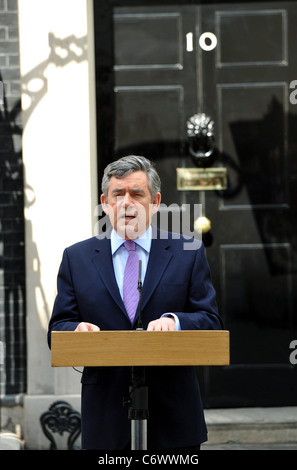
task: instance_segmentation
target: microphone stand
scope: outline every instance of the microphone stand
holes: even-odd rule
[[[132,366],[131,375],[131,385],[129,389],[129,409],[128,416],[131,421],[131,450],[147,450],[147,430],[148,408],[148,388],[145,382],[145,366]],[[139,260],[139,273],[138,280],[139,302],[138,307],[139,313],[136,331],[143,331],[143,328],[141,312],[141,293],[142,289],[141,272],[141,260]]]

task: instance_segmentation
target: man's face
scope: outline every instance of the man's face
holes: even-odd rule
[[[111,177],[107,198],[102,193],[101,201],[104,211],[110,218],[112,226],[120,236],[126,239],[135,239],[142,235],[147,229],[151,222],[152,215],[157,212],[160,204],[161,196],[159,192],[155,195],[153,201],[148,183],[148,179],[146,173],[142,171],[135,171],[122,178]]]

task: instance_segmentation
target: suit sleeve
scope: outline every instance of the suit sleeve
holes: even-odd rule
[[[187,306],[186,312],[173,312],[178,316],[180,323],[181,330],[188,330],[195,329],[204,330],[223,329],[223,323],[218,311],[216,299],[216,293],[212,283],[210,271],[208,263],[205,254],[204,246],[202,245],[196,252],[195,260],[193,266],[188,293]]]
[[[81,320],[80,319],[79,311],[76,299],[75,292],[72,281],[71,272],[69,264],[67,249],[63,253],[62,261],[59,269],[57,281],[57,295],[55,301],[51,318],[49,322],[48,335],[48,344],[51,345],[51,332],[55,330],[62,331],[73,331]]]

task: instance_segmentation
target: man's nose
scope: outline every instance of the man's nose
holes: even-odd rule
[[[127,207],[131,205],[132,205],[132,200],[131,196],[128,192],[126,193],[125,194],[123,200],[124,206]]]

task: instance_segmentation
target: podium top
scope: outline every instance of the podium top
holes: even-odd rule
[[[156,365],[160,366],[171,365],[229,365],[229,330],[190,330],[158,332],[152,331],[132,331],[104,331],[88,332],[56,331],[52,332],[52,350],[51,354],[52,366],[56,367],[91,366],[149,366]]]

